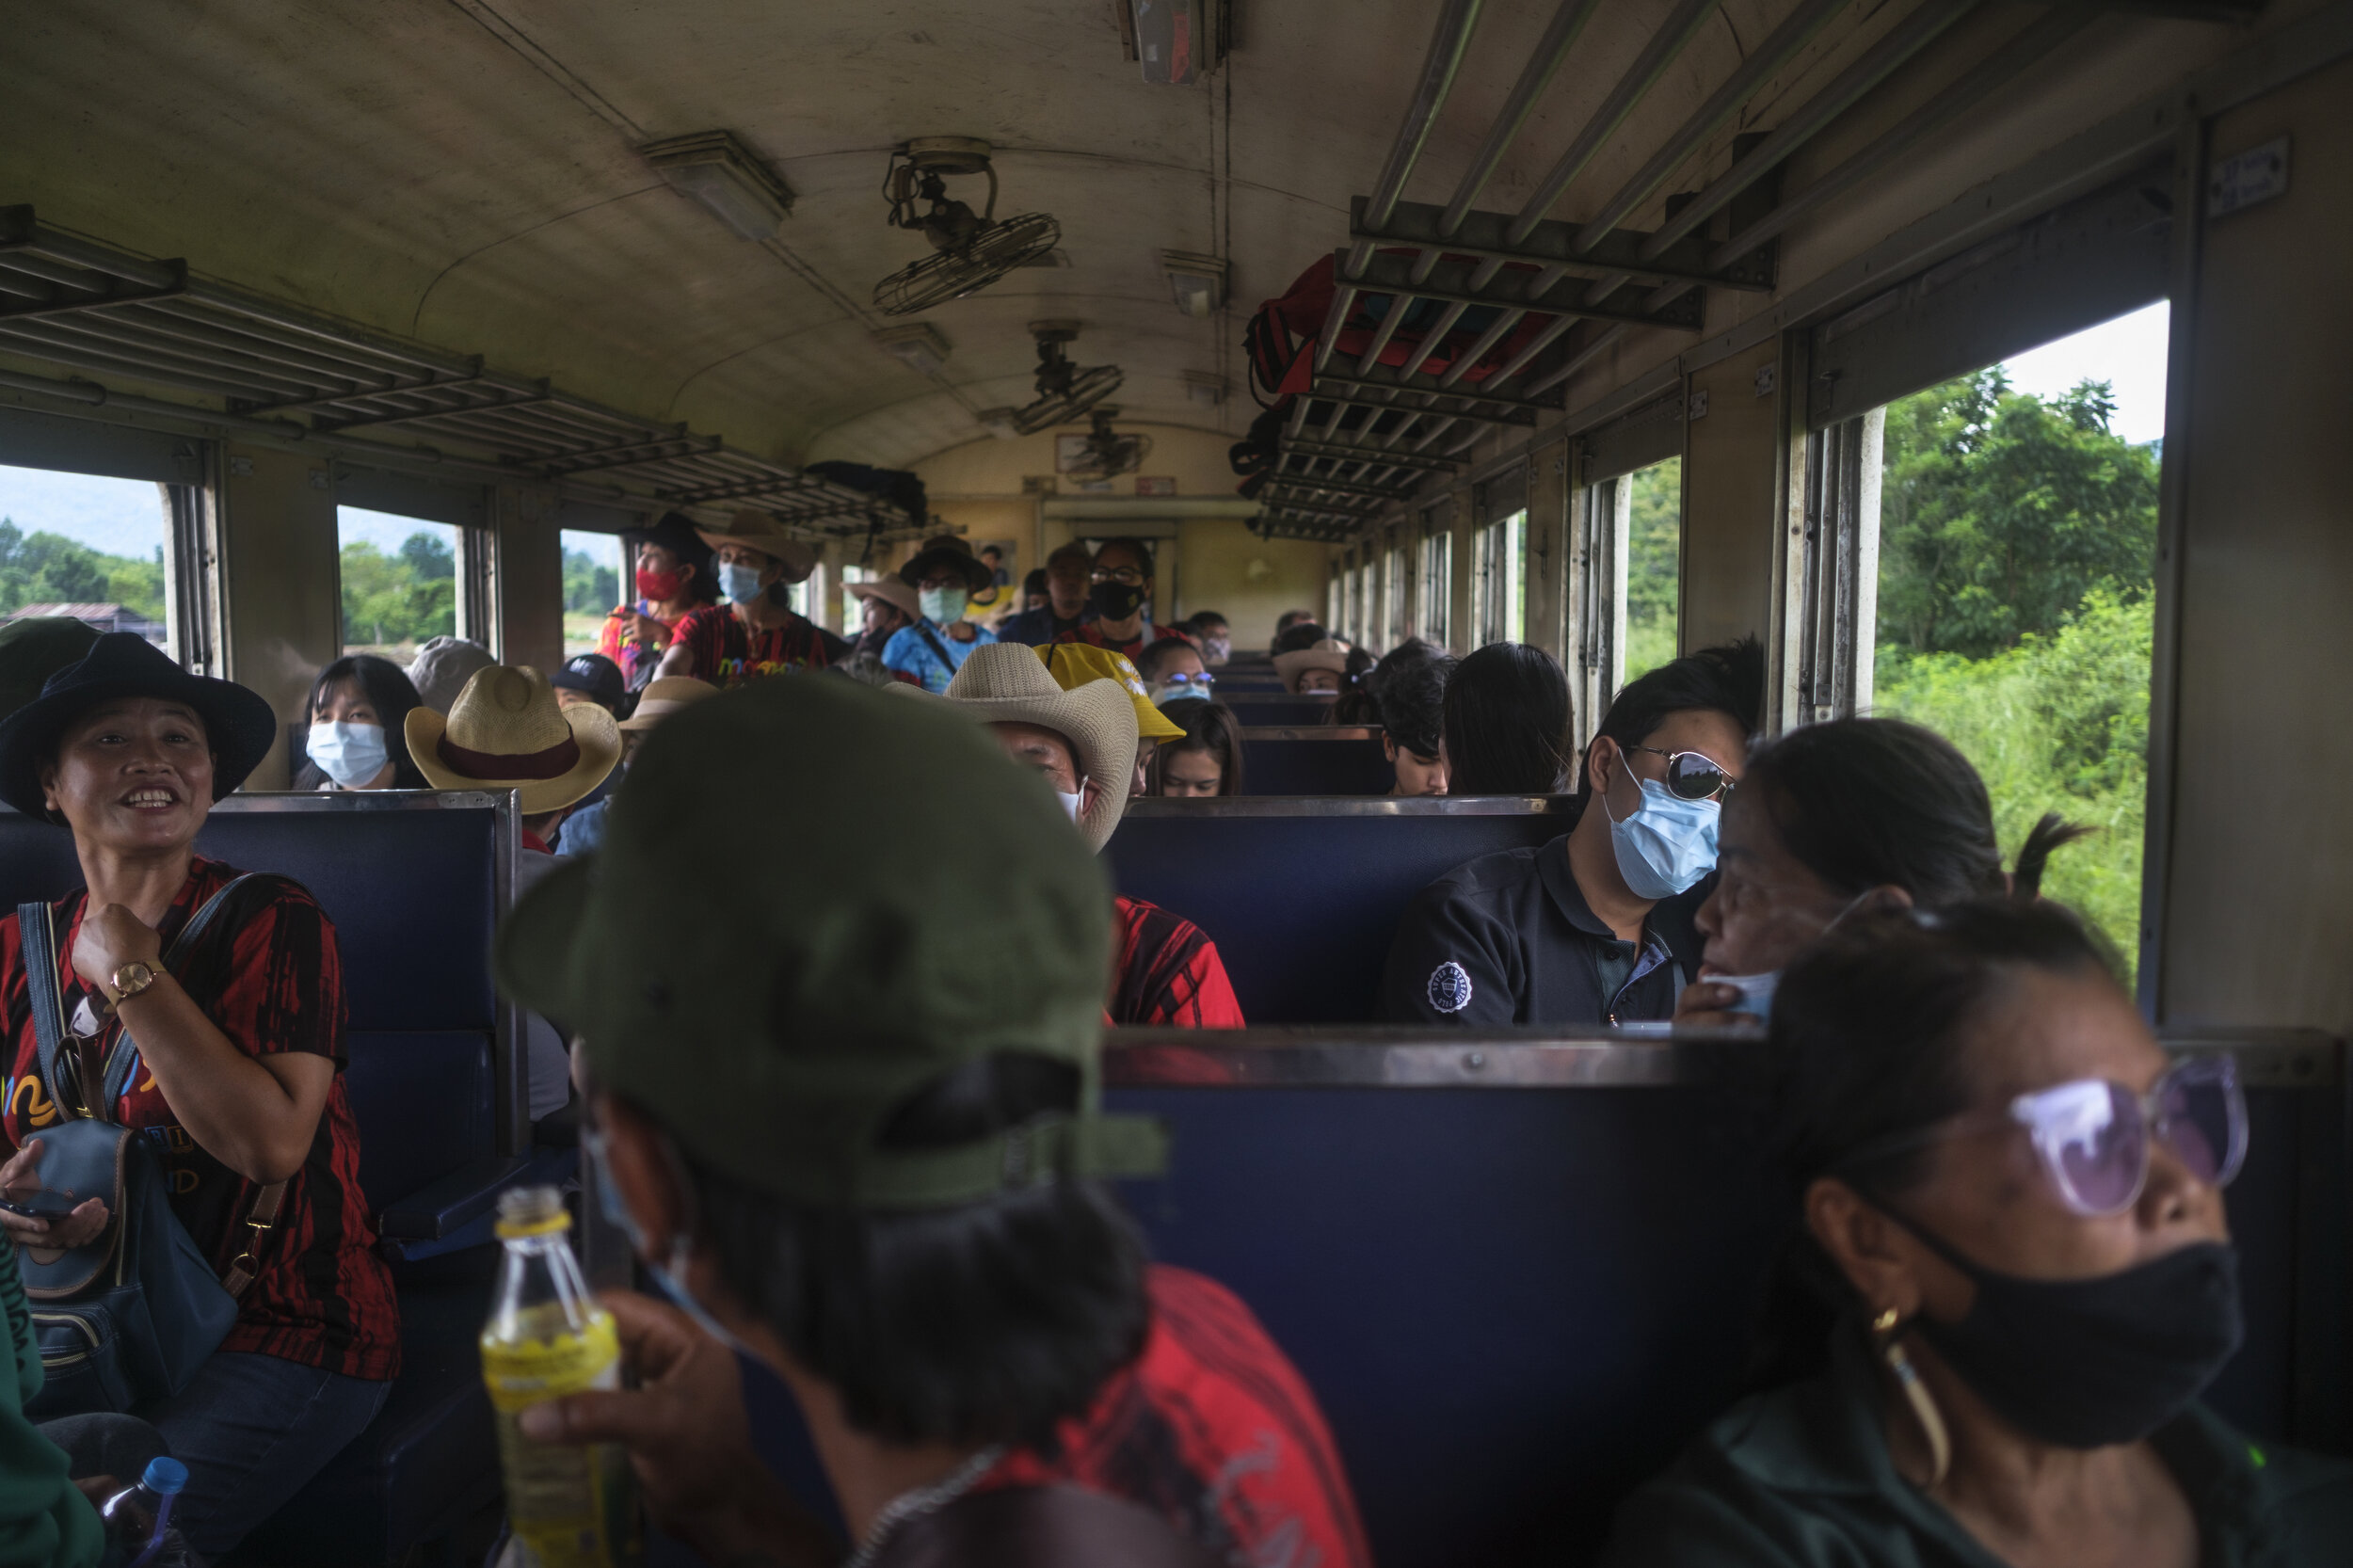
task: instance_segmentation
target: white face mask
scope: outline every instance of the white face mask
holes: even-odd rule
[[[1057,792],[1057,798],[1074,824],[1079,821],[1084,797],[1085,779],[1081,778],[1080,791],[1073,793],[1064,793]]]
[[[383,770],[389,759],[386,732],[380,725],[328,722],[312,725],[306,748],[309,758],[339,787],[349,790],[373,779]]]
[[[957,587],[920,588],[919,593],[920,607],[924,617],[940,626],[950,625],[962,618],[968,605],[968,597],[964,589]]]

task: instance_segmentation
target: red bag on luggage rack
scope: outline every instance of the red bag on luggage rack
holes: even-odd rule
[[[1337,291],[1335,259],[1327,253],[1299,276],[1285,296],[1262,303],[1246,327],[1245,344],[1255,396],[1264,388],[1261,403],[1281,401],[1310,390],[1316,347]],[[1383,351],[1378,363],[1397,369],[1417,359],[1417,372],[1442,375],[1486,332],[1501,312],[1496,306],[1470,307],[1437,344],[1425,343],[1426,334],[1450,307],[1439,301],[1417,297],[1409,304],[1406,316]],[[1399,298],[1393,293],[1359,292],[1338,333],[1337,355],[1361,357]],[[1466,382],[1481,382],[1513,358],[1554,318],[1531,312],[1463,376]],[[1541,270],[1531,264],[1512,263],[1504,270],[1532,273]],[[1412,248],[1392,248],[1383,254],[1417,255]]]

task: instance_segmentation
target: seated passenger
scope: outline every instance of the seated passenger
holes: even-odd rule
[[[406,671],[422,705],[445,714],[474,672],[497,664],[486,647],[470,639],[438,635],[422,644]]]
[[[1095,680],[1113,680],[1128,694],[1138,721],[1139,741],[1130,798],[1149,793],[1146,777],[1152,757],[1162,743],[1179,738],[1184,730],[1155,705],[1136,668],[1124,655],[1112,650],[1081,644],[1051,644],[1034,649],[1038,657],[1064,691],[1070,691]]]
[[[1417,639],[1410,639],[1378,662],[1369,682],[1378,712],[1385,753],[1394,771],[1392,796],[1435,796],[1449,793],[1449,771],[1441,742],[1445,690],[1458,662],[1450,655]]]
[[[1399,926],[1383,975],[1378,1012],[1389,1021],[1481,1025],[1624,1023],[1667,1019],[1687,980],[1698,972],[1700,944],[1690,920],[1714,861],[1719,804],[1738,777],[1762,699],[1762,654],[1753,639],[1678,659],[1632,681],[1617,695],[1590,749],[1571,831],[1543,846],[1497,852],[1460,866],[1415,896]],[[1547,654],[1517,645],[1491,645],[1464,659],[1447,686],[1445,733],[1452,793],[1545,784],[1567,743],[1566,683]],[[1530,705],[1493,699],[1534,687],[1542,699]],[[1559,689],[1534,678],[1541,662]]]
[[[717,602],[719,594],[710,548],[686,514],[672,512],[648,528],[623,530],[620,536],[631,568],[632,600],[615,608],[603,623],[597,650],[622,670],[627,690],[639,692],[655,677],[660,661],[670,646],[676,626],[695,610]],[[444,712],[472,669],[468,669],[443,701],[429,704]]]
[[[724,688],[783,673],[824,668],[847,657],[850,645],[791,608],[785,587],[806,580],[814,570],[818,557],[809,544],[788,536],[764,513],[737,512],[731,532],[698,531],[711,549],[715,585],[726,602],[695,609],[677,624],[657,669],[661,676],[692,677]]]
[[[1140,539],[1118,537],[1106,540],[1096,552],[1090,570],[1090,604],[1095,617],[1057,635],[1056,642],[1080,643],[1112,649],[1134,662],[1151,642],[1184,635],[1175,628],[1154,624],[1149,619],[1154,585],[1154,559],[1148,547]]]
[[[1206,700],[1211,696],[1214,681],[1202,653],[1190,642],[1176,638],[1165,638],[1148,645],[1134,665],[1154,705],[1164,706],[1173,701]]]
[[[1273,652],[1286,651],[1285,634],[1297,625],[1315,624],[1318,619],[1318,612],[1305,609],[1294,609],[1281,613],[1276,619],[1273,639],[1270,646]],[[1321,640],[1320,632],[1318,637],[1310,640]],[[1304,642],[1295,646],[1309,646]]]
[[[376,655],[358,654],[339,659],[320,671],[308,700],[304,728],[308,736],[305,760],[293,775],[292,787],[298,792],[429,788],[410,759],[403,730],[408,713],[422,704],[418,693],[402,667]]]
[[[1303,617],[1283,626],[1276,634],[1273,650],[1277,654],[1305,650],[1323,641],[1332,640],[1331,634],[1304,612],[1290,612]]]
[[[596,798],[585,800],[560,822],[559,836],[551,841],[558,855],[584,856],[594,853],[601,846],[611,792],[625,773],[645,735],[664,719],[696,702],[717,695],[717,688],[691,678],[667,677],[658,678],[640,694],[630,716],[616,725],[623,744],[620,765],[607,777]]]
[[[1775,978],[1806,947],[1861,906],[1940,908],[1975,899],[2035,895],[2051,851],[2089,831],[2047,814],[2027,836],[2012,875],[2005,876],[1988,793],[1975,768],[1948,741],[1920,727],[1891,719],[1852,718],[1802,727],[1758,745],[1748,760],[1742,785],[1724,805],[1715,888],[1694,917],[1705,942],[1700,978],[1685,989],[1675,1012],[1678,1023],[1755,1027],[1769,1015]]]
[[[620,669],[614,662],[600,654],[586,653],[570,658],[548,679],[559,704],[568,707],[585,702],[601,708],[618,721],[628,696]]]
[[[988,581],[988,571],[953,535],[930,538],[900,571],[901,582],[916,590],[919,601],[918,619],[892,635],[881,655],[883,664],[935,695],[943,693],[972,649],[998,641],[996,634],[965,619],[970,595]]]
[[[1337,694],[1344,689],[1350,670],[1350,646],[1340,640],[1325,637],[1305,648],[1280,652],[1273,656],[1273,665],[1287,691],[1296,694]]]
[[[1178,628],[1190,632],[1199,647],[1206,664],[1213,670],[1230,662],[1231,641],[1229,623],[1222,614],[1211,610],[1197,611]]]
[[[1182,737],[1160,744],[1149,766],[1148,793],[1173,798],[1231,797],[1242,793],[1243,742],[1240,724],[1231,709],[1207,700],[1176,700],[1161,710],[1183,731]]]
[[[151,1130],[175,1214],[240,1304],[230,1334],[182,1390],[135,1408],[192,1472],[172,1515],[199,1552],[217,1559],[290,1497],[375,1417],[401,1367],[398,1310],[359,1180],[360,1144],[342,1076],[344,1009],[335,930],[305,889],[280,875],[250,878],[192,851],[212,804],[236,787],[269,750],[280,728],[266,701],[243,686],[189,675],[136,633],[108,633],[0,727],[0,800],[71,832],[88,885],[52,906],[57,967],[35,980],[15,915],[0,920],[0,1017],[14,1087],[0,1114],[9,1159],[0,1169],[0,1191],[18,1198],[40,1187],[41,1129],[67,1116],[103,1112],[121,1126]],[[33,984],[54,988],[69,1031],[95,1043],[81,1059],[106,1062],[135,1033],[137,1068],[93,1096],[44,1074],[34,1025]],[[0,1210],[0,1224],[20,1248],[72,1248],[99,1239],[111,1217],[93,1197],[54,1222]],[[197,912],[236,883],[176,973],[163,955]]]
[[[1099,851],[1114,830],[1134,787],[1139,710],[1117,680],[1094,679],[1065,690],[1029,649],[977,652],[946,694],[949,699],[988,725],[1008,757],[1045,779],[1093,850]],[[1107,1019],[1116,1025],[1163,1025],[1222,1029],[1245,1028],[1242,1013],[1215,946],[1198,927],[1149,902],[1122,895],[1113,900],[1118,946]],[[1081,649],[1037,649],[1061,657]]]
[[[1025,577],[1022,586],[1021,601],[1016,608],[1016,613],[1026,613],[1048,607],[1050,603],[1046,571],[1042,567],[1032,569]]]
[[[1365,1568],[1369,1557],[1344,1471],[1311,1391],[1243,1304],[1208,1277],[1151,1263],[1107,1178],[1149,1174],[1164,1152],[1153,1128],[1099,1113],[1098,1032],[1111,910],[1108,888],[1048,796],[947,709],[837,681],[773,682],[706,704],[653,735],[614,808],[646,814],[596,868],[568,868],[521,903],[500,937],[500,974],[520,1001],[574,1021],[599,1191],[678,1311],[628,1293],[608,1294],[640,1386],[547,1402],[521,1417],[527,1438],[628,1444],[654,1522],[712,1563],[842,1561],[753,1449],[734,1348],[777,1371],[795,1399],[856,1548],[868,1568],[1100,1568],[1145,1562]],[[1110,734],[1107,755],[1124,755],[1129,709],[1113,692],[1060,693],[1026,652],[995,667],[1031,684],[1035,715]],[[1103,1531],[1083,1555],[978,1555],[970,1531],[1039,1513]],[[675,901],[677,869],[723,840],[739,847],[735,872],[683,907]],[[743,802],[755,798],[781,821],[828,824],[821,835],[743,834]],[[983,648],[958,678],[968,681],[1003,649]]]
[[[0,721],[37,697],[50,676],[84,658],[100,633],[82,621],[64,616],[24,616],[0,624]]]
[[[1075,540],[1060,546],[1048,555],[1042,570],[1045,605],[1033,605],[1001,622],[997,629],[999,640],[1039,646],[1052,642],[1095,616],[1090,601],[1093,556],[1084,545]]]
[[[473,677],[446,719],[424,708],[410,713],[408,739],[418,764],[436,790],[515,789],[522,829],[517,888],[525,891],[554,870],[560,858],[553,848],[573,807],[601,785],[620,760],[623,745],[616,720],[596,703],[560,705],[546,678],[528,666],[495,666]],[[526,1020],[530,1115],[536,1121],[563,1107],[570,1094],[563,1038],[545,1018],[533,1015]]]
[[[852,642],[853,652],[879,658],[896,632],[920,619],[920,610],[916,590],[891,573],[872,582],[849,584],[847,591],[861,600],[861,625],[859,633]]]
[[[1861,912],[1789,968],[1771,1018],[1773,1145],[1802,1210],[1792,1260],[1835,1316],[1835,1328],[1807,1336],[1817,1374],[1734,1407],[1621,1509],[1606,1561],[1617,1568],[1730,1568],[1759,1563],[1896,1568],[1930,1564],[2339,1564],[2353,1560],[2353,1466],[2249,1439],[2196,1402],[2243,1340],[2238,1273],[2221,1194],[2246,1153],[2245,1102],[2229,1059],[2169,1060],[2080,925],[2056,906],[1978,903],[1930,915]]]

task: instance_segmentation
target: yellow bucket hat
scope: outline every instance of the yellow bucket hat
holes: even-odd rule
[[[1168,719],[1151,701],[1145,686],[1132,663],[1117,650],[1079,643],[1039,645],[1033,649],[1064,690],[1068,691],[1094,680],[1110,680],[1119,682],[1127,692],[1136,711],[1140,738],[1160,742],[1184,736],[1187,732]]]

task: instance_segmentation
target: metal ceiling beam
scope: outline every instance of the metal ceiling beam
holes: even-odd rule
[[[1357,462],[1444,472],[1450,472],[1462,467],[1458,460],[1414,452],[1391,452],[1370,449],[1347,443],[1301,440],[1284,442],[1283,455],[1308,457],[1326,457]]]
[[[1434,267],[1439,255],[1465,255],[1500,264],[1519,263],[1581,277],[1603,277],[1623,271],[1657,281],[1685,280],[1752,292],[1770,292],[1772,274],[1741,267],[1711,265],[1705,241],[1685,237],[1654,248],[1652,232],[1620,229],[1604,232],[1584,253],[1576,249],[1589,227],[1548,219],[1516,246],[1504,236],[1512,218],[1501,213],[1474,212],[1450,235],[1442,232],[1442,210],[1427,203],[1398,203],[1389,224],[1377,233],[1365,229],[1363,197],[1352,202],[1351,240],[1370,240],[1378,246],[1417,247],[1424,253],[1415,268],[1417,280],[1428,278],[1421,260]]]
[[[158,289],[138,285],[123,286],[121,280],[109,278],[107,281],[114,286],[109,291],[85,297],[65,297],[55,284],[51,286],[51,298],[20,305],[0,305],[0,321],[62,315],[176,296],[186,293],[185,263],[177,260],[163,264],[176,269],[178,276],[175,282]]]
[[[1274,472],[1267,476],[1265,487],[1326,491],[1343,495],[1354,495],[1383,501],[1404,499],[1397,489],[1357,482],[1286,472]]]
[[[269,415],[330,409],[345,404],[426,392],[461,390],[492,379],[482,373],[477,360],[475,372],[468,376],[420,380],[372,391],[335,394],[275,404],[254,406],[241,411],[254,415]]]
[[[362,414],[348,418],[327,421],[313,421],[313,427],[327,433],[366,425],[381,425],[423,419],[458,418],[489,410],[517,408],[549,402],[553,395],[545,380],[538,382],[536,392],[504,396],[491,401],[449,407],[380,414]]]
[[[1385,410],[1470,418],[1497,424],[1532,424],[1541,414],[1559,411],[1559,405],[1506,394],[1494,394],[1441,389],[1431,382],[1412,382],[1328,373],[1317,377],[1310,394],[1352,406]],[[1395,397],[1413,397],[1426,400],[1417,404],[1376,400],[1353,394],[1360,392],[1380,392]]]
[[[1405,257],[1376,255],[1367,266],[1360,287],[1364,293],[1501,308],[1508,313],[1579,316],[1697,331],[1702,324],[1697,286],[1664,309],[1596,303],[1586,297],[1591,287],[1582,280],[1562,278],[1540,292],[1517,281],[1501,280],[1483,288],[1473,287],[1474,265],[1460,262],[1442,262],[1428,285],[1411,284],[1412,264]],[[1449,375],[1465,372],[1476,359],[1467,351],[1454,359]]]

